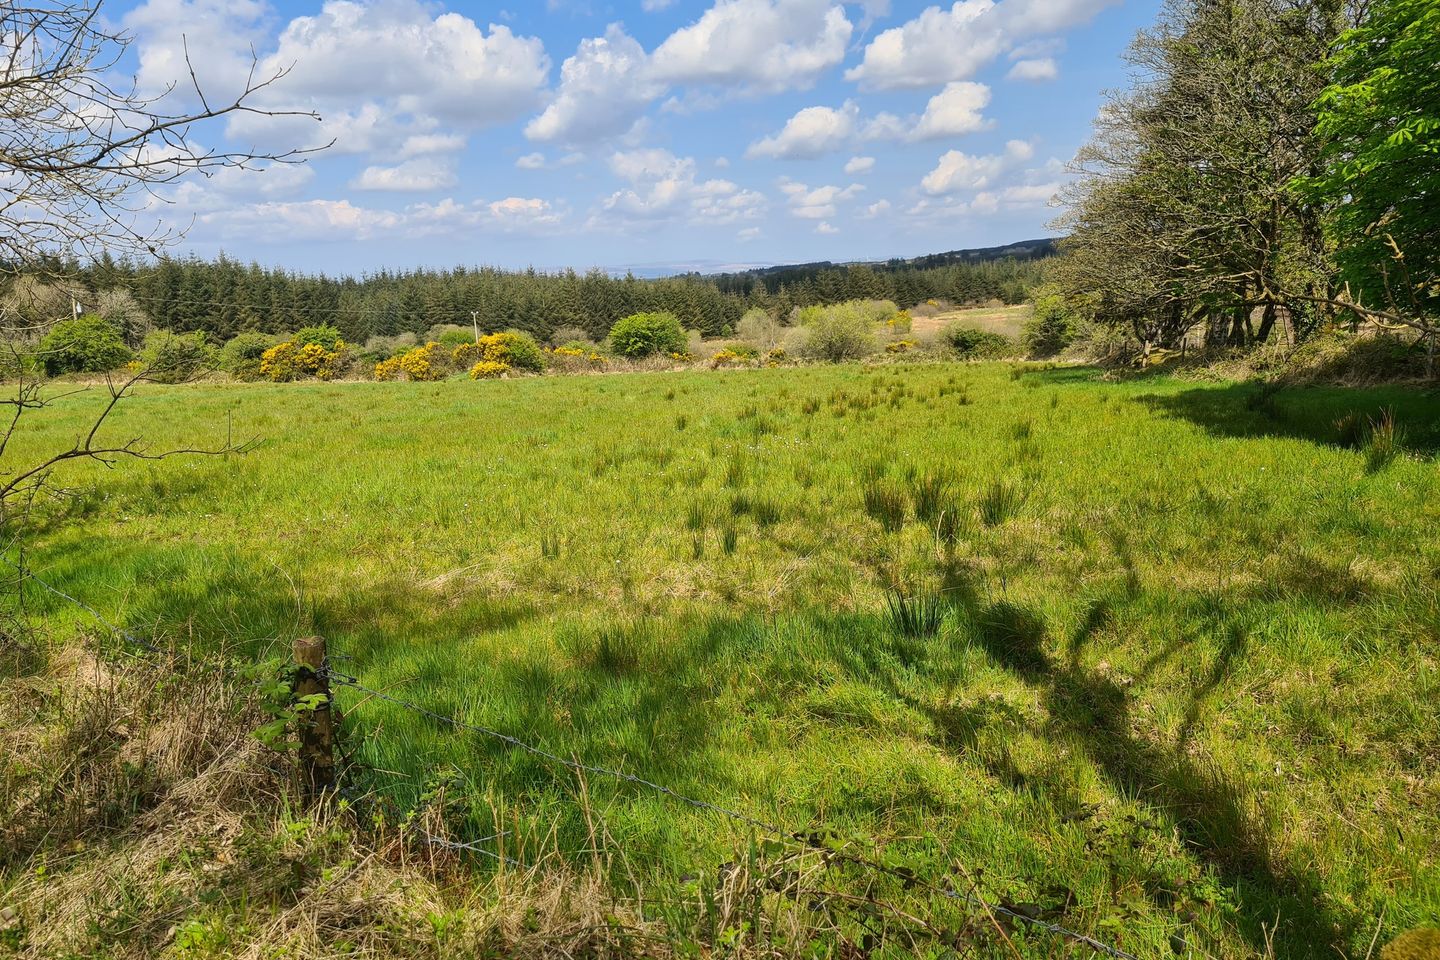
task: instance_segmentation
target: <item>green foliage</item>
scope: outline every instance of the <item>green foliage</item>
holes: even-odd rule
[[[242,381],[254,381],[262,378],[261,367],[262,358],[266,350],[275,345],[277,339],[270,335],[259,333],[242,333],[228,341],[220,351],[219,364],[221,370]]]
[[[1059,353],[1073,342],[1076,332],[1076,321],[1063,295],[1055,289],[1043,289],[1035,298],[1032,312],[1023,325],[1022,340],[1029,353],[1037,357],[1049,357]]]
[[[946,327],[942,332],[942,340],[960,357],[966,359],[990,359],[1007,356],[1014,353],[1014,344],[1007,338],[1000,334],[971,327],[957,321]]]
[[[676,353],[685,351],[687,339],[685,332],[676,316],[668,312],[634,313],[615,322],[608,335],[612,349],[621,356],[634,359],[659,353]]]
[[[103,372],[117,369],[131,359],[132,355],[115,326],[98,316],[87,314],[71,320],[63,320],[56,323],[39,343],[36,353],[36,361],[48,375],[88,372]]]
[[[1440,4],[1432,0],[1374,0],[1360,26],[1341,35],[1326,66],[1331,82],[1318,99],[1316,133],[1323,143],[1321,176],[1299,182],[1308,195],[1328,203],[1337,259],[1360,300],[1373,308],[1440,313],[1440,122]]]
[[[137,358],[146,369],[149,375],[160,382],[175,383],[186,381],[214,367],[217,360],[217,353],[208,343],[206,335],[202,330],[186,334],[176,334],[168,331],[156,330],[147,335],[144,345]]]
[[[343,343],[343,338],[340,331],[336,327],[326,324],[303,327],[288,339],[298,347],[303,347],[309,344],[314,344],[328,351],[336,351]]]

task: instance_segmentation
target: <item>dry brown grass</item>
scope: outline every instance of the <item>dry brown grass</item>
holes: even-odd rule
[[[1023,326],[1033,309],[1030,304],[1011,306],[985,306],[954,309],[913,311],[912,333],[918,337],[933,337],[952,324],[956,323],[984,331],[997,333],[1013,340],[1018,340]]]

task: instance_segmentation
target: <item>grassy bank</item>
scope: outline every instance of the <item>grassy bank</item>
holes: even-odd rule
[[[45,521],[29,561],[39,575],[134,631],[182,645],[241,647],[260,657],[300,632],[322,632],[365,684],[595,763],[614,766],[796,829],[822,826],[938,881],[960,860],[989,899],[1036,908],[1143,956],[1174,947],[1202,955],[1364,956],[1369,942],[1440,914],[1440,662],[1440,471],[1440,399],[1404,390],[1260,389],[1155,378],[1108,384],[1088,369],[1018,370],[1000,364],[813,368],[424,384],[219,385],[148,389],[126,404],[110,430],[162,445],[256,435],[265,442],[248,456],[76,469],[65,478],[76,492]],[[373,789],[405,806],[445,786],[455,836],[480,838],[508,828],[516,845],[581,852],[595,829],[573,801],[582,786],[563,770],[384,703],[351,696],[344,705]],[[594,779],[583,786],[608,835],[652,890],[714,869],[746,841],[745,830],[636,788]],[[99,397],[69,397],[17,439],[16,463],[70,441]],[[1389,408],[1404,434],[1398,456],[1386,456],[1363,426]],[[939,625],[907,632],[895,605],[938,596]],[[85,616],[36,591],[27,602],[65,629],[93,631]],[[1019,949],[1041,955],[1054,944],[1016,933]]]

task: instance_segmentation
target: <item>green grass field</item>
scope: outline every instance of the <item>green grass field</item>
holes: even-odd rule
[[[1055,919],[1144,956],[1196,956],[1365,957],[1370,943],[1440,915],[1440,478],[1440,397],[1403,390],[1290,389],[1268,397],[1252,386],[1150,378],[1110,384],[1092,370],[934,364],[404,384],[200,385],[145,389],[118,412],[111,436],[145,435],[157,446],[257,435],[264,443],[248,456],[76,467],[63,477],[77,494],[47,516],[29,559],[36,573],[134,631],[200,647],[280,652],[297,632],[321,632],[365,684],[593,763],[614,766],[796,829],[829,828],[939,881],[958,859],[992,900],[1041,905]],[[551,846],[581,857],[587,831],[572,775],[347,690],[348,725],[378,789],[406,805],[447,781],[462,836],[515,829],[507,853]],[[744,829],[635,787],[590,779],[589,804],[639,880],[660,887],[715,868],[745,842]],[[1384,409],[1406,430],[1406,453],[1388,463],[1337,443],[1337,419]],[[100,397],[61,400],[18,437],[13,464],[68,442]],[[939,598],[939,629],[910,636],[890,611],[896,595]],[[84,614],[33,588],[26,602],[75,632],[96,630]],[[1060,942],[1017,931],[1021,955],[1056,956]]]

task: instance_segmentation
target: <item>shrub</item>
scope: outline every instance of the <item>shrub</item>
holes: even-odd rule
[[[730,349],[726,348],[719,351],[711,357],[710,364],[712,368],[718,368],[727,365],[736,365],[745,363],[747,359],[745,356]]]
[[[176,383],[191,379],[215,365],[216,353],[209,345],[204,331],[197,331],[187,334],[179,334],[157,329],[147,336],[138,358],[153,378],[161,382]]]
[[[611,329],[609,339],[615,352],[627,358],[637,358],[657,353],[686,352],[687,339],[679,320],[670,312],[635,313],[618,320]]]
[[[886,327],[892,331],[901,334],[908,333],[912,330],[913,320],[911,314],[907,311],[902,310],[897,312],[884,322]]]
[[[1022,329],[1022,341],[1030,354],[1037,357],[1054,356],[1071,344],[1075,337],[1075,322],[1070,309],[1061,295],[1052,292],[1037,295],[1032,314],[1025,322]]]
[[[470,379],[488,379],[501,377],[509,371],[510,367],[508,363],[482,360],[475,363],[469,370]]]
[[[828,361],[839,361],[862,358],[874,351],[873,330],[876,322],[873,317],[873,310],[869,310],[862,302],[854,301],[825,308],[811,308],[801,311],[800,318],[805,327],[805,352],[811,356]]]
[[[446,357],[439,343],[431,341],[422,347],[416,347],[376,364],[375,371],[375,378],[382,381],[397,380],[403,377],[411,381],[437,381],[444,378],[446,365]]]
[[[262,378],[261,366],[263,354],[276,343],[272,336],[259,333],[242,333],[233,338],[222,347],[219,357],[219,367],[236,379],[244,381],[254,381]]]
[[[78,372],[101,372],[115,370],[132,358],[132,351],[125,345],[118,329],[97,315],[87,314],[71,320],[64,320],[55,324],[40,342],[37,351],[37,361],[49,375]]]
[[[338,329],[330,325],[318,325],[301,328],[289,339],[300,347],[311,344],[316,345],[327,351],[334,352],[338,351],[344,346],[344,342]]]
[[[482,336],[478,341],[467,342],[453,349],[451,358],[459,365],[482,363],[501,364],[511,368],[540,372],[544,366],[544,353],[537,343],[527,334],[516,330]]]
[[[322,380],[331,380],[342,371],[347,359],[347,345],[339,337],[333,341],[334,349],[328,349],[316,342],[300,342],[293,338],[270,347],[262,354],[260,368],[261,375],[275,382],[287,382],[306,377],[312,377]]]
[[[943,340],[962,358],[990,358],[1006,356],[1014,352],[1014,346],[1009,339],[998,333],[981,330],[956,323],[946,328],[942,335]]]

